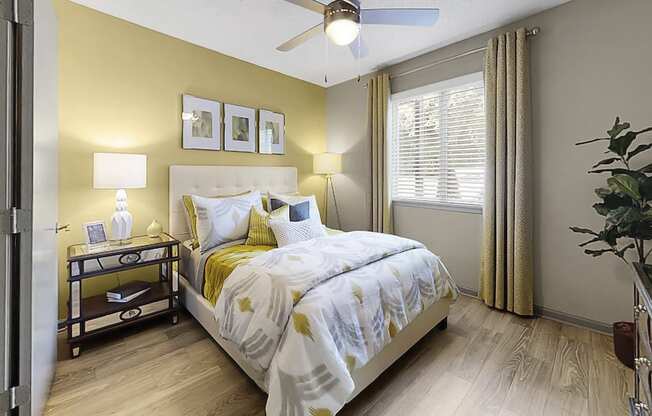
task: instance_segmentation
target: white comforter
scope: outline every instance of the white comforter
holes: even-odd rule
[[[441,261],[420,243],[391,235],[366,232],[353,232],[306,241],[270,251],[237,268],[227,280],[215,308],[215,314],[221,336],[236,343],[251,365],[267,373],[268,389],[267,416],[334,415],[345,404],[355,387],[349,371],[364,365],[389,342],[391,338],[425,309],[444,296],[457,297],[457,291]]]

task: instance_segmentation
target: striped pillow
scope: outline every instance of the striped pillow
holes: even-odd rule
[[[252,207],[250,217],[248,236],[245,245],[261,245],[276,246],[277,242],[273,232],[269,224],[270,220],[275,219],[289,221],[289,206],[285,205],[269,213],[266,212],[256,207]]]

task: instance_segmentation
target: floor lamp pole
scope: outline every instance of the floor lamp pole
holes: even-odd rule
[[[331,174],[326,174],[326,189],[325,204],[326,224],[328,221],[328,206],[329,198],[328,200],[329,190],[329,184],[331,193],[332,191],[337,220],[337,229],[341,229],[341,222],[340,215],[333,183],[332,176]]]

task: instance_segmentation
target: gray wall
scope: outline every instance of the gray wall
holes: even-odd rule
[[[501,32],[520,27],[541,26],[541,34],[530,40],[532,93],[534,200],[535,303],[550,310],[604,323],[631,319],[631,283],[628,267],[612,257],[594,259],[584,255],[577,245],[583,239],[567,230],[570,225],[601,226],[601,222],[590,206],[596,201],[592,190],[604,183],[604,178],[585,174],[593,162],[601,158],[601,146],[577,147],[573,145],[578,139],[603,135],[618,114],[638,129],[652,125],[652,26],[649,21],[652,11],[652,0],[575,0],[569,3],[528,18],[515,24],[443,48],[386,69],[392,74],[484,45],[489,38]],[[368,229],[370,184],[369,170],[369,147],[366,131],[366,90],[353,80],[327,89],[328,139],[330,151],[344,151],[344,173],[335,178],[345,229]],[[398,234],[421,240],[442,257],[460,286],[471,289],[478,289],[482,215],[411,207],[395,206],[395,225]],[[483,54],[477,54],[391,81],[393,93],[457,76],[482,70]]]

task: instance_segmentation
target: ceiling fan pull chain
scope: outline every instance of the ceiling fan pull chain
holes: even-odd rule
[[[360,24],[359,22],[360,27],[357,42],[358,42],[357,65],[358,72],[357,83],[360,83],[361,77],[361,41],[363,30],[363,26],[362,16],[360,16]]]
[[[325,44],[325,73],[324,80],[325,84],[328,84],[328,74],[329,62],[328,58],[329,46],[328,36],[324,36]]]

